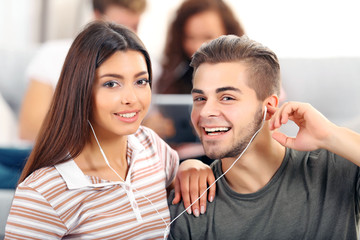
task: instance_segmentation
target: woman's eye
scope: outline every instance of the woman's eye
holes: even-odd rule
[[[136,83],[138,85],[147,85],[150,81],[147,79],[139,79],[141,80],[137,80]]]
[[[113,88],[119,85],[116,81],[109,81],[105,83],[102,85],[109,88]]]

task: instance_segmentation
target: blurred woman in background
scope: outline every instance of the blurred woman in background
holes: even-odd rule
[[[156,82],[155,92],[163,94],[190,94],[192,87],[192,69],[189,65],[192,54],[200,47],[202,43],[206,42],[225,34],[232,34],[242,36],[245,32],[242,26],[228,5],[222,0],[185,0],[180,6],[176,12],[175,17],[168,30],[162,63],[162,74]]]

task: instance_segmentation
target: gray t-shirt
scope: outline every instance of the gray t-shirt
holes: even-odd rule
[[[303,152],[287,149],[285,157],[280,167],[270,181],[259,191],[249,194],[238,194],[230,188],[224,176],[217,183],[216,197],[212,203],[208,203],[206,213],[197,218],[186,213],[182,215],[172,224],[169,239],[204,239],[208,240],[215,239],[274,239],[278,240],[301,239],[337,239],[357,239],[359,212],[359,168],[354,164],[330,152],[323,150],[319,150],[311,152]],[[173,192],[169,199],[171,218],[175,218],[184,208],[182,203],[172,206],[170,202],[173,198]],[[216,179],[222,174],[221,161],[215,161],[212,166]]]

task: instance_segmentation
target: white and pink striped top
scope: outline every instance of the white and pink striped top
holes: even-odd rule
[[[18,186],[15,195],[6,227],[5,239],[162,239],[166,226],[170,220],[166,196],[166,188],[174,179],[178,166],[179,159],[177,153],[173,150],[151,130],[141,126],[135,134],[128,136],[128,152],[129,170],[125,182],[116,182],[104,180],[93,176],[86,176],[80,169],[73,160],[51,167],[47,167],[37,170]]]

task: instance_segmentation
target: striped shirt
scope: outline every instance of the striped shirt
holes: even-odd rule
[[[50,167],[44,167],[34,172],[18,186],[15,195],[6,226],[5,239],[162,239],[166,226],[170,221],[166,195],[166,188],[174,179],[178,166],[178,154],[173,150],[151,130],[141,126],[135,134],[128,136],[128,150],[127,155],[129,163],[128,173],[124,182],[117,182],[105,180],[94,176],[88,176],[83,173],[73,160]]]

